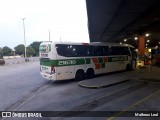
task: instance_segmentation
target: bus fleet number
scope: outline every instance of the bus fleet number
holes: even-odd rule
[[[60,66],[65,65],[71,65],[76,64],[76,60],[67,60],[63,61],[58,61],[58,65]]]

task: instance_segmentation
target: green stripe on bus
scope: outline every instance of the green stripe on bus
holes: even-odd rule
[[[117,57],[108,57],[108,62],[112,62],[123,61],[127,61],[128,59],[128,57],[126,56],[119,56]]]
[[[52,64],[56,67],[64,66],[79,65],[86,64],[90,64],[90,58],[85,58],[87,59],[67,59],[57,60],[43,61],[40,62],[40,65],[50,66]]]
[[[86,64],[90,64],[91,63],[91,59],[89,58],[85,58]]]
[[[54,60],[45,60],[47,61],[43,60],[45,61],[41,60],[40,63],[40,65],[49,66],[51,66],[52,63],[55,67],[65,66],[80,65],[87,64],[91,64],[91,58],[81,58],[79,59],[68,59]],[[108,57],[108,62],[113,62],[122,61],[126,61],[128,60],[128,56],[120,56],[116,57]],[[102,62],[104,62],[102,57],[99,57],[98,59],[98,63],[100,63],[102,68],[105,68],[105,63]]]

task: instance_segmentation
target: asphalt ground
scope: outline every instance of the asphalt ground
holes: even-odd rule
[[[25,60],[25,58],[13,58],[11,59],[5,59],[5,65],[19,64],[27,62]],[[28,59],[27,63],[28,62],[30,62],[39,61],[39,57],[30,57],[26,59]]]
[[[97,89],[89,89],[86,87],[82,87],[78,85],[79,82],[74,80],[62,81],[48,81],[42,78],[39,73],[39,62],[31,62],[25,63],[0,66],[0,82],[1,80],[0,89],[1,92],[0,97],[0,111],[43,111],[54,112],[58,111],[60,112],[59,116],[55,117],[57,115],[51,117],[39,118],[6,118],[9,119],[46,119],[50,120],[55,119],[84,119],[88,120],[97,119],[150,119],[150,117],[137,117],[127,116],[128,112],[125,111],[160,111],[159,101],[160,97],[159,91],[160,87],[159,81],[160,77],[160,72],[159,68],[153,67],[151,71],[146,69],[142,70],[136,70],[125,72],[126,71],[109,74],[97,76],[95,78],[82,81],[80,82],[88,85],[96,86],[96,81],[101,81],[97,86],[105,84],[110,80],[112,82],[115,80],[128,80],[124,82],[110,86],[105,87],[101,87]],[[84,114],[79,114],[75,117],[71,111],[96,111],[98,118],[94,112],[89,114],[84,113],[86,116],[81,116]],[[105,113],[105,111],[107,116],[99,117],[100,112]],[[112,111],[117,111],[115,115],[110,116]],[[64,116],[69,114],[69,118]],[[127,115],[122,117],[122,114]]]

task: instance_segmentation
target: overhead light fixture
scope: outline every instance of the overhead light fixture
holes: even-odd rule
[[[150,42],[150,40],[147,40],[147,42]]]
[[[159,43],[160,45],[160,42]]]
[[[150,35],[147,33],[144,35],[147,37]]]
[[[126,40],[128,39],[124,39],[124,42],[128,41]]]
[[[136,37],[133,39],[137,40],[139,38]]]
[[[158,47],[159,46],[155,46],[156,50]]]
[[[119,43],[122,44],[122,42]]]
[[[148,44],[145,45],[148,46]]]

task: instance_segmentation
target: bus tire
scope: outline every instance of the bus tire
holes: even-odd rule
[[[127,64],[126,69],[126,71],[130,71],[131,69],[131,65],[129,64]]]
[[[92,69],[88,69],[86,73],[86,78],[89,79],[93,78],[94,76],[94,70]]]
[[[80,81],[84,79],[84,71],[83,70],[79,70],[76,72],[75,79],[76,81]]]

